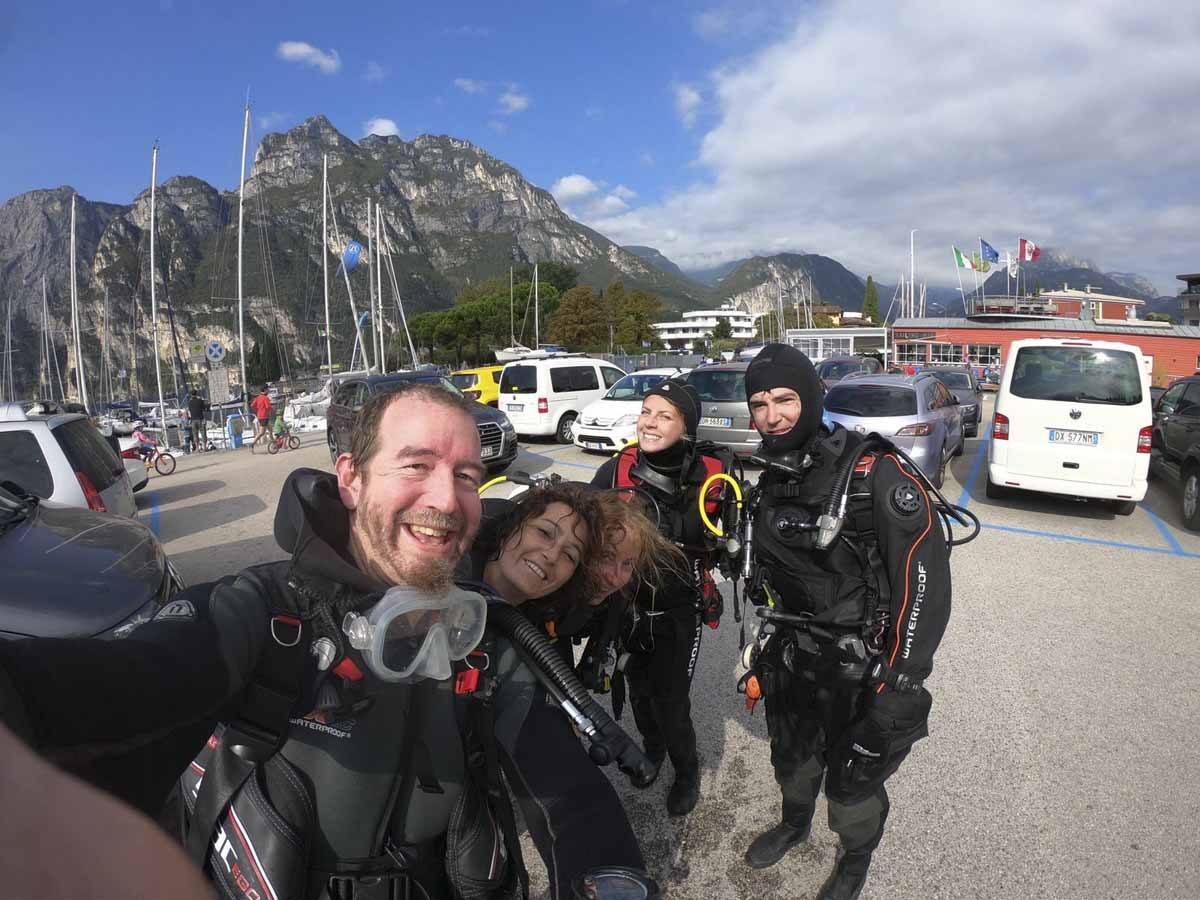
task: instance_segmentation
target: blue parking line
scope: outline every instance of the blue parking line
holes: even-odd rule
[[[1141,508],[1149,517],[1170,547],[1173,554],[1179,556],[1189,556],[1170,529],[1168,525],[1164,522],[1148,508],[1141,506]]]
[[[1200,553],[1193,553],[1185,551],[1180,547],[1178,551],[1164,547],[1157,547],[1093,538],[1056,533],[995,524],[983,523],[982,528],[1061,541],[1072,542],[1130,550],[1154,554],[1183,556],[1190,558],[1200,558]]]
[[[958,505],[964,508],[968,507],[971,500],[971,488],[976,483],[981,469],[987,458],[987,454],[991,439],[992,429],[992,423],[990,419],[984,432],[980,445],[975,452],[967,478],[963,486],[963,490],[957,502]]]
[[[153,490],[146,495],[151,504],[150,509],[149,526],[156,537],[160,535],[160,510],[157,493]]]

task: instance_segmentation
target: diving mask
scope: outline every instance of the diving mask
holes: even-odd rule
[[[411,682],[423,679],[446,680],[452,673],[451,662],[463,659],[476,647],[482,638],[486,621],[486,603],[481,595],[453,586],[443,594],[433,595],[405,586],[394,586],[365,614],[350,612],[344,618],[342,626],[352,648],[359,650],[371,671],[382,680],[392,682]]]

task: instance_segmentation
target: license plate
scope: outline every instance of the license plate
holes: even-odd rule
[[[732,419],[724,417],[703,417],[699,420],[699,424],[704,426],[732,428]]]
[[[607,449],[603,443],[597,442],[592,442],[584,441],[583,446],[588,449],[599,450]]]
[[[511,404],[507,404],[507,411],[512,412],[523,412],[524,404],[513,404],[509,403]]]
[[[1053,443],[1063,443],[1075,445],[1098,446],[1099,442],[1099,433],[1069,430],[1049,429],[1049,441]]]
[[[495,446],[483,447],[481,450],[481,459],[487,459],[498,455],[501,447]]]

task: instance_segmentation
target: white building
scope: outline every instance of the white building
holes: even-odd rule
[[[870,353],[880,353],[886,362],[892,361],[887,328],[857,327],[841,327],[837,328],[787,329],[785,339],[787,343],[801,350],[812,360],[817,361],[836,356],[848,356]]]
[[[755,338],[757,316],[739,309],[733,302],[727,302],[717,309],[698,310],[682,313],[682,321],[653,323],[652,326],[660,340],[671,347],[691,350],[697,340],[709,340],[720,319],[728,319],[732,330],[732,338],[736,340],[751,340]]]

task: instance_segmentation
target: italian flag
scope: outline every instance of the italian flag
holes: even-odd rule
[[[965,255],[956,247],[952,247],[957,266],[960,268],[975,269],[975,266],[971,259]]]

